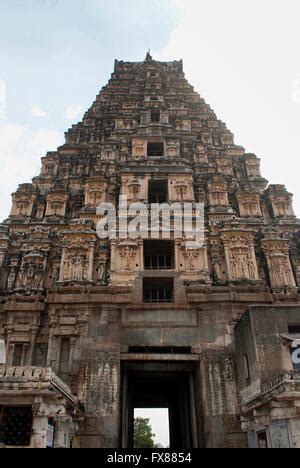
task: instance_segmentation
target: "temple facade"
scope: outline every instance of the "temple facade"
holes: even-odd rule
[[[300,448],[300,222],[293,212],[293,197],[283,185],[271,185],[261,176],[260,159],[234,143],[234,136],[185,78],[182,61],[156,62],[149,53],[144,61],[133,63],[115,61],[114,73],[82,120],[66,133],[64,145],[42,158],[41,173],[28,184],[20,185],[13,195],[11,212],[0,228],[0,446],[42,448],[132,448],[134,411],[138,408],[169,408],[170,448]],[[176,211],[171,215],[169,236],[164,232],[163,209],[158,217],[158,229],[155,238],[142,232],[132,236],[119,222],[114,236],[109,235],[107,212],[109,206],[115,206],[117,215],[131,223],[143,204],[142,221],[148,220],[153,205],[189,207],[194,225],[195,219],[194,207],[203,206],[202,242],[191,246],[192,234],[183,231],[179,236]],[[125,197],[131,207],[126,213],[120,203]],[[107,229],[108,237],[99,235],[99,225]]]

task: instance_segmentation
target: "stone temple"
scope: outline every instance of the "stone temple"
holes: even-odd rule
[[[300,283],[300,222],[294,215],[291,195],[283,185],[270,185],[261,175],[259,158],[234,144],[233,135],[185,78],[182,61],[157,62],[148,54],[144,62],[130,63],[116,60],[112,76],[80,123],[73,126],[66,134],[64,145],[43,157],[40,175],[29,184],[20,185],[12,197],[12,211],[0,228],[0,447],[65,448],[132,448],[134,408],[169,408],[171,448],[300,448],[300,304],[298,287]],[[160,231],[155,239],[138,236],[126,236],[118,229],[114,238],[105,239],[98,236],[96,227],[105,215],[96,208],[104,202],[117,206],[121,195],[127,196],[129,204],[141,202],[148,207],[154,203],[202,203],[205,207],[204,243],[191,249],[186,235],[175,236],[175,215],[171,220],[171,233],[168,239]],[[135,213],[128,211],[129,221]]]

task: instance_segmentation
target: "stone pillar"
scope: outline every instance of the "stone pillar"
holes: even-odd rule
[[[31,366],[33,365],[33,358],[34,350],[36,339],[37,334],[39,330],[39,328],[37,327],[33,327],[30,332],[30,343],[25,364]]]
[[[2,268],[4,263],[4,261],[6,250],[2,250],[1,248],[0,253],[0,268]]]
[[[0,288],[3,288],[4,286],[3,282],[4,278],[4,270],[3,268],[4,262],[6,251],[7,250],[1,249],[0,250]]]
[[[47,367],[52,367],[55,373],[56,371],[57,373],[58,361],[57,363],[58,353],[58,344],[53,340],[56,340],[55,332],[57,324],[57,319],[53,312],[53,317],[50,324],[49,335],[48,347],[47,360],[47,364],[46,362]],[[56,365],[52,365],[52,361],[55,361]],[[56,353],[54,357],[52,353],[55,353],[56,350]]]
[[[64,267],[66,256],[66,246],[64,246],[62,251],[62,255],[61,264],[60,273],[59,282],[63,282],[64,280]]]
[[[178,240],[176,241],[175,242],[175,261],[174,270],[175,268],[178,272],[180,269],[179,252],[180,245],[180,241]]]
[[[204,244],[203,247],[203,251],[204,267],[205,271],[209,271],[208,259],[207,244]]]
[[[70,447],[70,426],[72,422],[72,421],[71,417],[67,415],[59,415],[61,416],[56,416],[54,420],[55,424],[54,444],[54,448],[57,449],[69,449]]]
[[[8,342],[9,344],[7,346],[7,366],[12,366],[14,353],[14,347],[15,347],[13,343],[9,343],[9,340]]]
[[[77,338],[74,338],[74,337],[70,339],[70,348],[69,365],[69,372],[73,371],[72,370],[72,364],[74,360],[74,355],[75,347],[77,342]]]
[[[28,343],[24,343],[23,348],[22,359],[22,363],[20,364],[24,367],[28,365],[29,359],[28,359],[30,344]]]
[[[144,263],[144,245],[143,240],[142,240],[138,242],[139,247],[140,259],[139,263],[140,269],[140,271],[144,271],[145,268]]]
[[[91,282],[93,281],[93,268],[94,258],[95,244],[96,243],[92,242],[89,247],[89,261],[88,276],[87,280]]]
[[[46,447],[46,440],[48,425],[48,416],[43,415],[39,415],[39,413],[35,413],[33,417],[33,424],[31,442],[31,448],[40,449],[45,449]]]
[[[111,272],[114,272],[115,270],[116,254],[116,241],[112,241],[111,244]]]

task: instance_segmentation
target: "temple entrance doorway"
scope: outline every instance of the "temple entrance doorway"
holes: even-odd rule
[[[194,381],[194,363],[167,362],[165,363],[139,362],[124,362],[123,366],[122,411],[122,448],[134,448],[134,415],[136,410],[141,409],[164,409],[168,410],[169,418],[169,436],[171,449],[185,449],[198,448],[198,433]]]

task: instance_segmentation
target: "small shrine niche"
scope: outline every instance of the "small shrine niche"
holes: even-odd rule
[[[226,183],[218,182],[213,182],[208,185],[208,191],[209,203],[211,207],[228,207],[229,205],[227,184]]]
[[[287,192],[285,186],[281,185],[270,185],[266,193],[272,209],[272,213],[274,217],[283,218],[295,218],[295,215],[293,207],[293,195]]]
[[[48,194],[47,199],[46,214],[44,214],[48,217],[64,217],[66,213],[67,204],[68,200],[68,196],[66,193],[58,192],[53,192]]]
[[[32,185],[26,184],[19,187],[18,191],[12,195],[12,208],[10,216],[13,217],[17,217],[30,218],[32,215],[35,201],[37,196]]]
[[[96,181],[95,179],[95,181],[91,181],[86,185],[85,192],[85,205],[90,207],[93,208],[97,208],[101,203],[105,203],[107,198],[108,183]]]
[[[237,200],[238,200],[240,216],[242,217],[251,218],[255,218],[262,217],[262,212],[260,202],[260,195],[258,194],[249,193],[245,192],[241,192],[237,194]]]
[[[261,160],[259,159],[254,155],[249,154],[244,156],[245,167],[247,175],[250,178],[260,178],[261,176]]]

